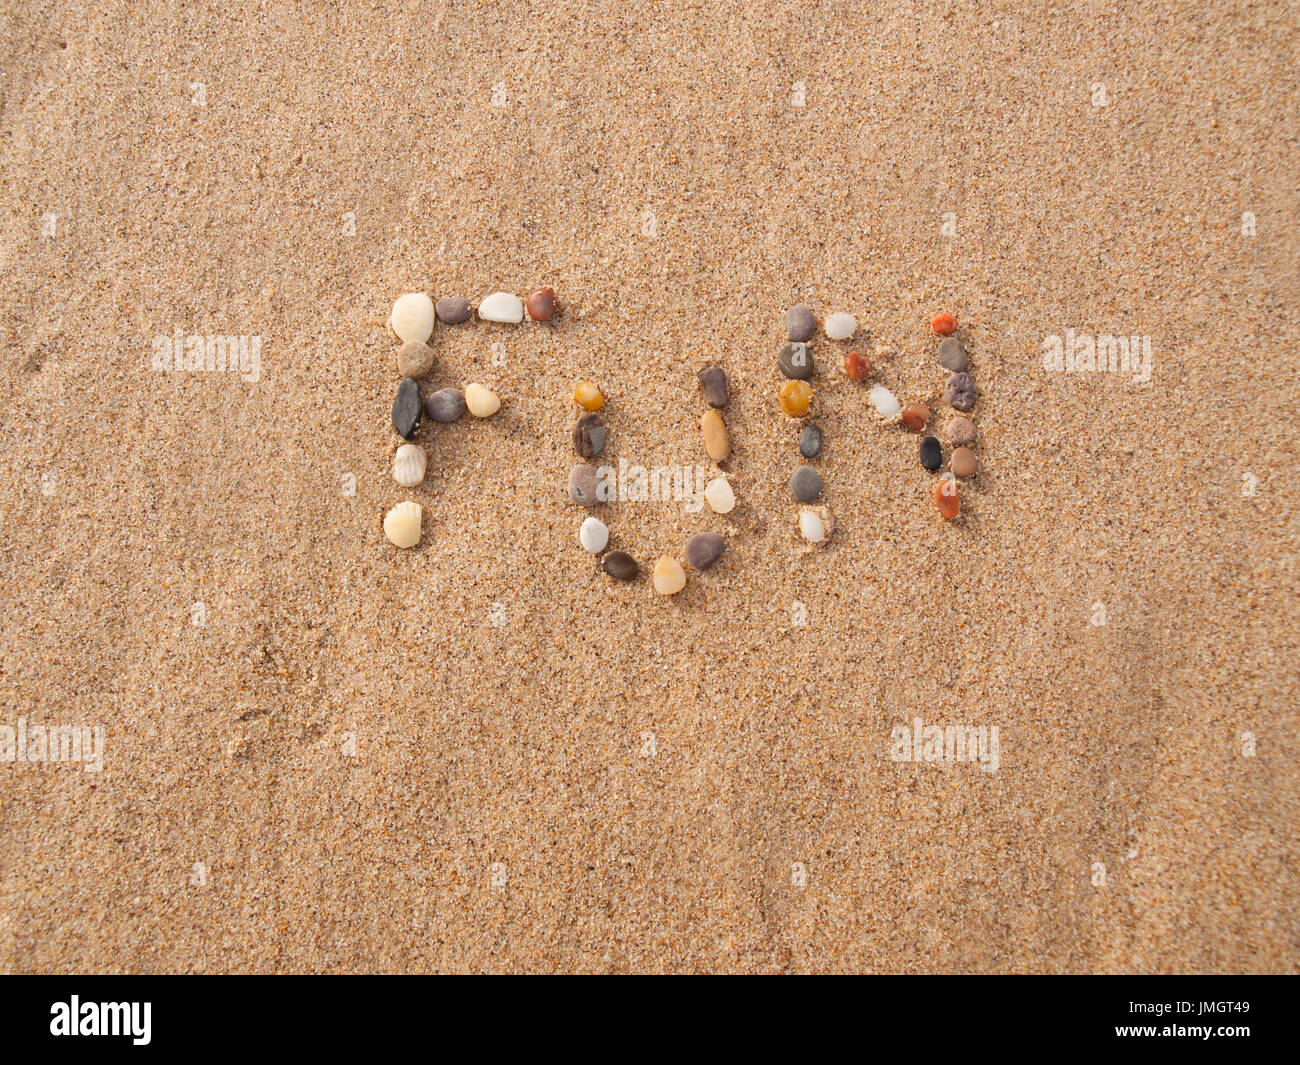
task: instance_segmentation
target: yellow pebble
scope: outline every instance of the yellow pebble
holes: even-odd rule
[[[706,451],[710,459],[717,463],[726,461],[730,454],[729,436],[723,418],[717,410],[708,410],[701,419],[701,425]]]
[[[575,386],[573,397],[577,404],[588,411],[596,411],[603,407],[605,400],[598,387],[592,381],[582,381]]]
[[[792,418],[799,418],[805,416],[808,412],[813,396],[813,391],[806,381],[800,380],[790,380],[782,387],[779,397],[779,401],[782,411]]]
[[[475,383],[467,385],[464,391],[464,397],[467,408],[473,416],[481,418],[490,417],[500,409],[501,402],[498,396],[483,385]]]
[[[654,590],[660,595],[672,595],[678,593],[684,588],[687,579],[683,567],[674,559],[668,556],[661,556],[655,563],[652,576]]]

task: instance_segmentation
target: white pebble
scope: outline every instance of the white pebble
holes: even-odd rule
[[[901,408],[899,401],[890,390],[881,385],[876,385],[870,390],[868,398],[879,414],[887,419],[892,419],[899,415]]]
[[[608,543],[609,531],[606,525],[595,517],[587,517],[581,526],[579,533],[580,543],[585,550],[593,554],[597,554],[604,550]]]
[[[393,477],[403,487],[413,487],[418,485],[424,480],[427,463],[427,458],[423,449],[415,444],[405,443],[398,448],[394,460]]]
[[[464,390],[464,398],[466,406],[470,413],[476,417],[483,418],[490,417],[500,409],[501,401],[495,393],[481,384],[468,384]]]
[[[390,326],[399,338],[405,342],[426,343],[431,336],[435,317],[433,300],[425,293],[410,293],[401,296],[395,301],[390,317]]]
[[[725,477],[716,477],[705,486],[704,497],[710,508],[716,513],[725,514],[731,511],[736,503],[736,498],[733,490]]]
[[[825,538],[825,527],[820,515],[815,510],[801,510],[799,516],[799,523],[801,535],[810,542],[822,542]]]
[[[419,504],[406,500],[390,510],[384,520],[383,526],[386,537],[398,548],[410,548],[418,544],[421,535],[422,509]]]
[[[497,292],[488,296],[479,304],[478,315],[481,320],[506,323],[520,323],[524,315],[524,303],[519,297],[506,292]]]
[[[825,319],[824,330],[828,338],[835,340],[845,340],[851,337],[857,330],[857,322],[853,315],[846,313],[836,313]]]

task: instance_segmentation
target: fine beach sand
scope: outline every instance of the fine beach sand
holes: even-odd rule
[[[1,20],[0,721],[104,728],[103,768],[0,762],[0,971],[1296,972],[1300,967],[1300,884],[1297,877],[1300,510],[1295,483],[1300,18],[1283,4],[1066,4],[843,4],[320,4],[39,4],[14,0]],[[823,550],[803,551],[788,488],[799,427],[776,408],[785,308],[857,314],[863,351],[891,345],[877,380],[947,419],[929,317],[952,310],[971,349],[981,467],[955,524],[939,520],[912,433],[882,426],[837,364],[845,346],[818,339],[814,411],[827,445],[816,461],[838,528]],[[736,511],[726,517],[659,502],[607,504],[598,513],[644,568],[700,530],[723,532],[728,552],[673,600],[607,579],[576,541],[583,512],[565,502],[575,379],[591,377],[608,395],[609,458],[647,465],[704,464],[696,371],[714,361],[728,372]],[[396,343],[384,327],[395,296],[527,292],[554,285],[564,312],[551,324],[439,326],[431,388],[482,380],[505,401],[495,419],[422,428],[429,478],[410,491],[391,480]],[[1066,331],[1150,336],[1152,379],[1045,371],[1043,339]],[[913,720],[1000,728],[1000,767],[892,761],[891,730]],[[153,371],[153,338],[174,332],[262,337],[260,375]],[[403,498],[426,508],[423,544],[400,553],[382,538],[382,515]]]

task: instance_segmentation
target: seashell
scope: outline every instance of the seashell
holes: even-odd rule
[[[496,292],[486,297],[478,307],[479,320],[506,323],[521,323],[524,315],[524,303],[519,297],[505,292]]]
[[[405,501],[392,508],[385,517],[383,525],[386,537],[398,548],[410,548],[418,545],[421,535],[422,509],[419,504],[409,501]]]
[[[495,393],[481,384],[468,384],[464,390],[464,399],[469,412],[476,417],[483,418],[490,417],[500,409],[501,401]]]
[[[419,485],[424,479],[427,466],[427,457],[422,447],[406,442],[397,449],[394,460],[393,476],[397,483],[405,487],[413,487]]]
[[[408,343],[426,343],[432,334],[435,314],[433,300],[425,293],[409,293],[401,296],[395,301],[390,317],[390,326],[400,339]]]

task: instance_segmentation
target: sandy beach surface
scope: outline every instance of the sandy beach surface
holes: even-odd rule
[[[1300,884],[1297,879],[1300,531],[1296,462],[1300,18],[1284,4],[740,3],[14,3],[0,20],[0,756],[0,954],[3,972],[566,971],[593,972],[1294,972],[1300,968]],[[838,364],[849,346],[817,336],[814,412],[833,538],[807,551],[789,489],[800,426],[777,409],[785,310],[794,303],[855,314],[879,383],[948,419],[930,316],[957,314],[977,385],[978,471],[954,523],[939,519],[912,432],[884,425]],[[608,578],[577,542],[584,511],[567,503],[573,382],[590,377],[608,396],[606,461],[706,468],[697,371],[726,368],[736,510],[725,516],[670,500],[624,500],[594,509],[644,569],[701,530],[723,533],[727,552],[672,599]],[[550,324],[437,326],[427,390],[482,381],[504,400],[495,418],[422,427],[428,479],[408,490],[391,478],[396,344],[385,323],[397,295],[526,294],[552,284],[563,310]],[[1064,372],[1043,358],[1066,335],[1146,337],[1151,372]],[[998,729],[998,763],[898,758],[897,732],[924,725]],[[154,369],[160,342],[178,336],[257,338],[259,361],[246,372]],[[383,514],[405,498],[425,508],[421,546],[400,552],[383,539]],[[34,757],[36,731],[60,725],[88,737],[80,762]]]

